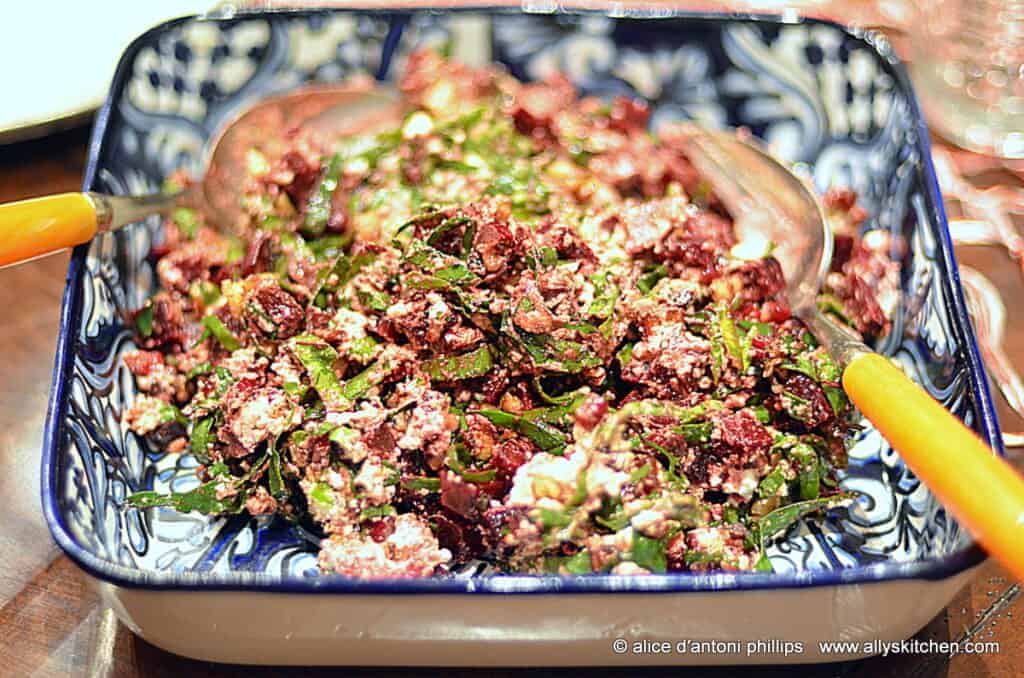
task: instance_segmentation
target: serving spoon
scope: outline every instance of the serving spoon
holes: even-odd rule
[[[752,142],[733,133],[713,131],[694,125],[682,125],[672,132],[674,140],[708,181],[734,219],[738,239],[766,239],[776,244],[775,253],[787,280],[786,293],[793,313],[809,327],[843,369],[842,385],[849,398],[901,456],[905,462],[974,537],[1020,580],[1024,580],[1024,479],[976,435],[889,360],[873,352],[857,338],[828,319],[817,307],[816,298],[832,261],[833,238],[817,199],[796,175]]]
[[[367,78],[337,84],[313,86],[265,99],[245,110],[222,129],[208,148],[204,178],[190,187],[174,193],[133,196],[117,196],[93,192],[65,193],[0,205],[0,267],[24,261],[87,242],[98,233],[114,231],[153,214],[165,214],[182,205],[202,206],[204,214],[218,226],[227,229],[234,225],[241,213],[240,202],[249,150],[280,138],[285,131],[298,127],[329,137],[374,131],[400,122],[402,111],[401,100],[396,93]]]

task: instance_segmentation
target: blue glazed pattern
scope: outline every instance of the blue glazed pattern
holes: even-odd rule
[[[204,144],[226,120],[255,99],[311,81],[335,81],[359,73],[392,79],[415,46],[449,44],[455,56],[479,62],[498,60],[520,78],[535,79],[560,69],[586,94],[642,96],[652,103],[652,127],[677,118],[750,128],[824,190],[832,185],[854,187],[871,216],[865,227],[888,229],[908,244],[902,259],[902,293],[892,332],[876,348],[898,360],[918,382],[996,446],[999,431],[966,315],[918,111],[905,77],[884,41],[821,22],[781,23],[766,17],[706,17],[660,14],[657,20],[586,13],[526,14],[517,11],[479,10],[465,12],[284,12],[174,21],[147,33],[126,52],[95,131],[86,188],[123,194],[154,191],[169,172],[181,167],[198,170]],[[240,517],[220,521],[163,508],[144,512],[122,509],[124,496],[142,488],[186,490],[193,482],[194,459],[152,451],[120,421],[134,394],[134,382],[119,355],[133,343],[120,318],[154,292],[157,279],[147,254],[161,236],[156,219],[78,248],[71,265],[44,460],[44,507],[55,538],[79,563],[102,578],[126,585],[186,587],[393,591],[693,590],[799,586],[903,577],[942,577],[975,563],[981,556],[970,540],[869,424],[853,438],[843,486],[865,494],[852,506],[797,526],[769,552],[775,574],[682,574],[648,578],[642,583],[607,575],[567,579],[544,577],[476,577],[472,568],[449,580],[373,584],[316,575],[315,539],[284,522]]]

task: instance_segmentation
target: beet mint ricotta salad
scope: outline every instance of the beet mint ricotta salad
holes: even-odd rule
[[[838,368],[786,306],[782,272],[770,249],[752,253],[737,245],[730,218],[675,143],[672,126],[647,133],[648,109],[637,100],[581,98],[563,76],[524,85],[497,67],[470,68],[425,51],[411,56],[400,86],[409,108],[400,128],[345,138],[318,139],[301,130],[282,130],[283,141],[250,151],[244,217],[232,231],[210,228],[199,211],[181,207],[167,223],[165,241],[154,253],[162,290],[133,315],[138,349],[124,357],[141,391],[125,419],[131,428],[168,453],[195,455],[199,485],[187,493],[137,492],[130,505],[224,514],[275,515],[321,532],[319,561],[322,571],[363,578],[441,575],[471,561],[488,561],[496,571],[630,574],[707,569],[770,570],[764,547],[799,518],[851,499],[837,488],[850,406],[840,388]],[[861,214],[851,193],[833,190],[825,199],[840,252],[820,303],[865,337],[886,331],[898,275],[885,233],[851,238]]]

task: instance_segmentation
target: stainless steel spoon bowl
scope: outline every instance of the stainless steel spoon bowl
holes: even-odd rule
[[[683,124],[663,132],[666,141],[679,146],[702,175],[706,177],[733,218],[735,231],[740,241],[755,239],[774,243],[773,256],[779,261],[786,281],[786,297],[793,313],[805,321],[833,353],[868,349],[852,335],[835,325],[818,311],[816,301],[831,264],[834,246],[833,235],[824,217],[819,201],[802,180],[763,149],[757,140],[731,132],[709,130],[693,124]]]
[[[17,263],[88,241],[97,233],[116,230],[156,213],[167,213],[181,205],[198,206],[212,223],[226,229],[235,225],[241,213],[240,200],[248,150],[273,142],[294,128],[303,127],[327,138],[374,131],[399,124],[403,111],[401,99],[395,91],[381,87],[369,78],[336,84],[303,88],[283,95],[263,99],[236,117],[213,140],[206,155],[206,171],[201,181],[178,193],[135,196],[116,196],[92,192],[63,194],[0,205],[0,266]]]
[[[240,191],[244,183],[239,178],[245,176],[246,158],[249,149],[264,146],[271,140],[279,141],[285,132],[300,127],[327,139],[384,129],[400,122],[402,109],[400,96],[394,90],[382,87],[370,79],[341,84],[313,86],[263,100],[242,112],[223,128],[210,145],[206,174],[199,185],[207,214],[220,224],[230,227],[240,215]],[[171,201],[192,196],[176,195],[169,197]]]

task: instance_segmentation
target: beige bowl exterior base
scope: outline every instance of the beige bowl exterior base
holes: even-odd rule
[[[176,654],[214,662],[283,665],[472,666],[557,666],[763,664],[831,662],[868,656],[872,652],[824,653],[817,643],[831,641],[898,641],[911,637],[945,607],[974,571],[970,570],[940,581],[902,580],[839,586],[743,591],[633,594],[407,594],[253,593],[241,591],[155,591],[95,582],[103,599],[132,631],[154,645]],[[678,641],[738,641],[740,651],[730,651],[678,652]],[[748,650],[748,642],[776,641],[774,654]],[[654,641],[668,641],[672,649],[666,653],[650,651]],[[803,651],[783,654],[783,642],[800,643]],[[619,654],[612,647],[617,638],[628,642],[627,651]],[[636,641],[648,641],[646,653],[631,651]]]

